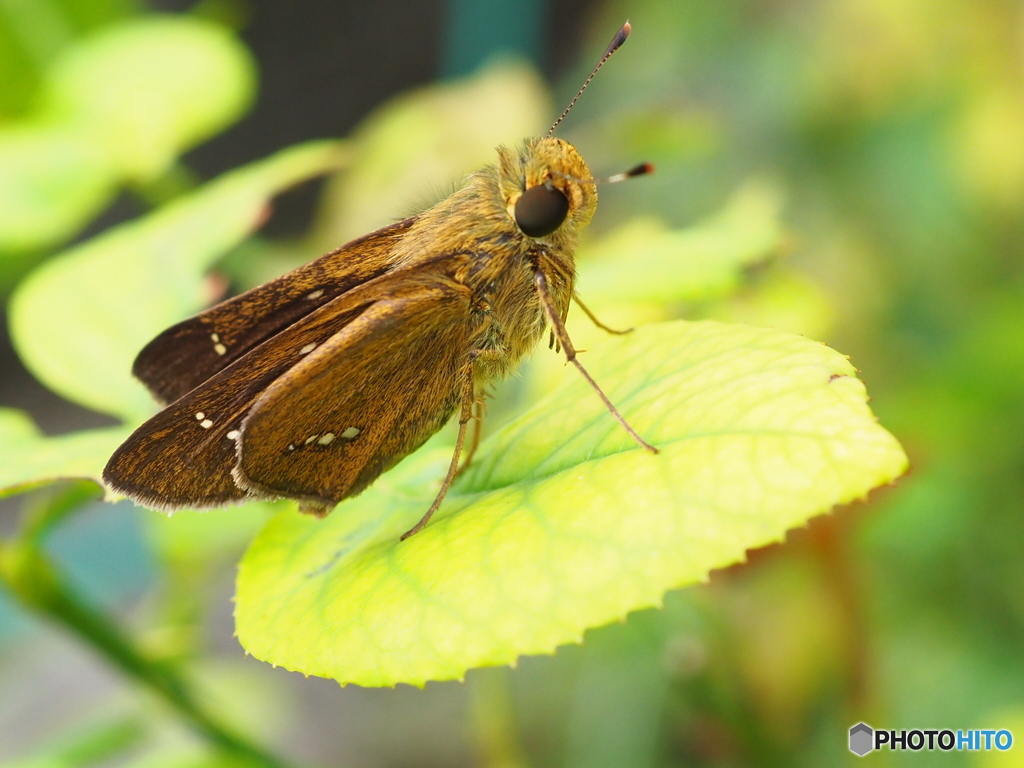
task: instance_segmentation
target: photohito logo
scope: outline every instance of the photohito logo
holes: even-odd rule
[[[933,729],[893,730],[875,729],[862,722],[849,728],[849,748],[852,753],[862,757],[873,751],[886,747],[891,750],[930,751],[938,750],[945,751],[957,750],[982,751],[994,750],[1005,751],[1012,747],[1013,737],[1009,730],[946,730]]]

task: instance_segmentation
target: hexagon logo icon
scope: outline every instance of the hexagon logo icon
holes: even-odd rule
[[[857,755],[862,757],[873,750],[873,728],[862,722],[857,724],[849,729],[849,747],[850,751]]]

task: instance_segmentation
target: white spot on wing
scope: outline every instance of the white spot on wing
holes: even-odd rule
[[[321,298],[324,294],[324,290],[320,289],[312,292],[306,296],[306,300],[315,300]]]
[[[225,345],[221,343],[214,344],[214,351],[219,355],[223,355],[226,353],[227,349]]]
[[[361,433],[361,429],[354,427],[349,427],[344,430],[341,434],[341,438],[352,440]]]
[[[196,412],[195,417],[198,421],[202,421],[205,417],[205,413],[201,412]]]
[[[319,438],[319,435],[313,435],[309,437],[304,441],[305,446],[311,444]]]
[[[210,336],[211,340],[215,343],[219,343],[220,342],[220,338],[218,333],[212,333]]]
[[[305,355],[312,351],[317,345],[315,342],[312,342],[307,344],[300,349],[300,354]]]
[[[333,433],[328,432],[321,436],[317,441],[319,445],[324,446],[328,445],[335,440],[335,436]]]
[[[213,425],[213,421],[209,419],[204,419],[200,424],[201,427],[205,429],[209,429]]]
[[[230,430],[226,435],[227,439],[232,440],[236,440],[239,436],[240,432],[237,430]]]

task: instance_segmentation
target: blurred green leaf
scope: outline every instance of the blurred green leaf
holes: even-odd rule
[[[339,166],[344,160],[340,143],[314,142],[287,149],[269,158],[235,170],[147,216],[115,228],[45,263],[22,282],[12,299],[10,310],[11,336],[23,361],[38,379],[64,397],[99,411],[136,421],[155,409],[149,394],[130,375],[132,360],[144,344],[165,327],[199,310],[208,299],[203,290],[203,277],[208,267],[262,223],[270,198],[287,187]]]
[[[907,460],[896,440],[878,425],[867,406],[865,391],[846,358],[822,345],[794,335],[742,326],[675,322],[648,326],[589,353],[586,365],[637,430],[661,449],[656,457],[639,449],[580,378],[567,370],[565,384],[485,442],[476,461],[451,491],[440,515],[422,532],[401,544],[397,537],[425,512],[447,459],[436,453],[416,459],[323,521],[289,512],[277,516],[252,544],[240,567],[236,608],[237,635],[254,656],[290,669],[363,685],[423,684],[426,680],[459,678],[471,667],[513,663],[520,654],[552,653],[558,645],[580,641],[583,630],[622,618],[629,611],[661,604],[664,591],[706,579],[709,571],[743,560],[745,550],[782,539],[787,529],[901,475]]]
[[[241,506],[212,511],[179,511],[172,514],[153,514],[144,516],[147,537],[164,562],[193,564],[208,562],[227,553],[236,556],[260,530],[271,516],[280,509],[280,503],[254,501]]]
[[[832,301],[819,284],[810,280],[804,273],[783,262],[757,275],[743,289],[708,308],[713,319],[763,326],[800,333],[813,338],[829,338],[834,332],[836,312]]]
[[[236,121],[252,101],[255,87],[255,67],[243,45],[227,29],[189,17],[156,16],[113,24],[66,47],[46,73],[32,112],[0,130],[0,251],[15,252],[48,247],[69,239],[108,203],[122,181],[147,182],[167,172],[179,154]]]
[[[0,131],[0,251],[21,251],[63,241],[71,237],[106,204],[116,189],[119,178],[106,153],[78,132],[62,126],[20,126]]]
[[[39,111],[53,121],[72,123],[105,151],[126,178],[145,181],[164,173],[178,154],[236,121],[251,103],[255,88],[255,66],[246,48],[230,31],[211,23],[185,16],[151,16],[110,26],[76,44],[53,65],[42,88]]]
[[[99,483],[102,469],[113,450],[128,436],[131,431],[123,427],[83,431],[55,437],[45,437],[37,429],[26,413],[13,409],[2,408],[0,412],[0,498],[25,492],[46,483],[69,479],[90,479]]]
[[[720,213],[692,227],[672,230],[654,218],[639,218],[630,220],[599,240],[580,249],[579,260],[586,266],[580,271],[579,293],[589,304],[641,302],[669,305],[692,300],[720,297],[738,285],[744,269],[775,254],[780,248],[783,232],[779,216],[782,206],[781,193],[776,187],[760,182],[750,182],[739,189]],[[623,254],[637,254],[632,258],[624,258]]]
[[[52,7],[45,3],[8,2],[3,4],[0,14],[0,81],[5,85],[0,91],[0,117],[9,117],[24,111],[28,106],[37,86],[43,69],[58,47],[67,40],[67,28],[58,14],[54,24]]]
[[[333,180],[326,193],[317,235],[318,243],[326,249],[392,222],[398,210],[420,210],[452,193],[451,185],[482,165],[496,162],[495,146],[500,143],[513,144],[544,130],[552,119],[547,92],[537,72],[526,64],[505,60],[491,64],[472,77],[452,83],[434,84],[392,100],[369,116],[353,135],[353,165]],[[427,201],[422,195],[433,191],[435,199]]]
[[[88,768],[124,753],[136,746],[145,737],[145,728],[139,720],[126,717],[93,723],[55,739],[33,756],[1,764],[3,768]]]
[[[194,746],[157,749],[135,756],[122,764],[122,768],[266,768],[267,761],[245,757],[229,753],[213,753]]]

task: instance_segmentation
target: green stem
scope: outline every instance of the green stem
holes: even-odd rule
[[[54,521],[63,517],[83,492],[80,485],[48,500],[43,509],[30,516],[30,522],[18,539],[0,546],[0,580],[25,607],[61,625],[84,641],[116,667],[154,691],[197,731],[218,748],[268,768],[286,768],[284,763],[233,733],[219,723],[195,701],[183,676],[173,665],[149,658],[133,644],[109,618],[88,606],[58,572],[39,545],[42,532],[49,529]]]
[[[528,764],[522,746],[516,723],[515,713],[508,682],[509,669],[486,669],[476,671],[469,686],[471,707],[471,718],[478,754],[479,765],[489,768],[525,768]]]

